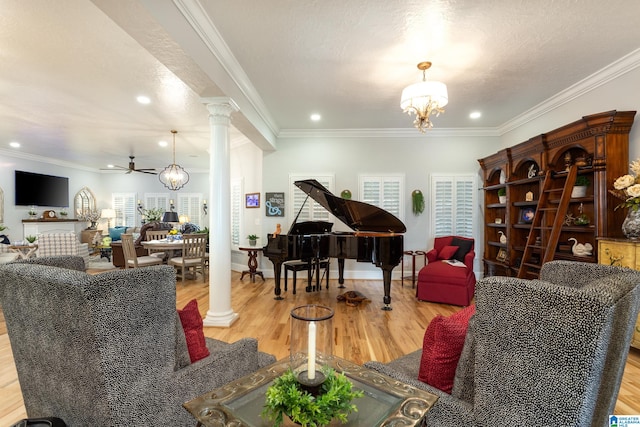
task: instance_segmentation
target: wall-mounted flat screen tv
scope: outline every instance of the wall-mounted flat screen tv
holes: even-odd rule
[[[49,207],[68,207],[69,203],[69,189],[68,178],[15,170],[15,204],[21,206],[29,206],[31,205]]]

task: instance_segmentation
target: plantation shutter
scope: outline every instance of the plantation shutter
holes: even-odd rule
[[[431,200],[433,224],[433,233],[435,237],[450,235],[457,235],[465,237],[473,237],[473,232],[474,216],[473,216],[475,177],[474,175],[432,175],[431,180]]]
[[[292,200],[290,211],[292,223],[308,195],[294,185],[295,181],[307,179],[314,179],[333,193],[334,181],[333,175],[319,175],[315,176],[303,175],[289,175],[289,199]],[[329,221],[330,215],[326,209],[309,197],[305,204],[303,209],[298,217],[297,222],[308,221]]]
[[[404,175],[388,175],[380,176],[362,175],[359,177],[360,185],[360,201],[379,207],[384,210],[391,213],[400,219],[404,220]]]
[[[240,228],[242,219],[242,181],[238,179],[231,181],[231,244],[234,246],[240,246],[240,236],[241,232]]]
[[[112,206],[116,213],[116,217],[113,225],[117,225],[130,227],[134,227],[136,224],[136,193],[112,193]]]
[[[178,195],[178,200],[177,211],[180,217],[181,216],[185,215],[189,218],[189,222],[200,226],[200,213],[201,213],[200,209],[202,197],[202,193],[182,193]]]
[[[455,184],[455,225],[456,235],[472,238],[473,236],[473,222],[474,217],[473,213],[475,179],[467,177],[460,179],[456,179]]]
[[[144,193],[144,209],[153,209],[158,208],[164,211],[169,211],[169,199],[170,201],[169,193]]]

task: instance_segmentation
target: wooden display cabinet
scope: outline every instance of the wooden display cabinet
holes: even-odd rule
[[[501,252],[506,253],[508,245],[500,242],[501,232],[508,238],[508,226],[507,203],[501,203],[498,194],[501,190],[507,191],[508,171],[506,167],[508,162],[509,148],[479,161],[483,170],[485,218],[483,257],[485,272],[489,271],[491,275],[508,275],[510,270],[507,260],[498,256]],[[507,201],[509,196],[506,194]]]
[[[516,275],[522,258],[531,228],[530,219],[538,206],[545,174],[553,172],[552,188],[558,191],[557,196],[549,197],[549,204],[559,203],[569,165],[578,165],[578,175],[587,177],[589,181],[586,197],[571,198],[560,234],[554,258],[592,262],[597,262],[597,237],[621,237],[621,226],[625,212],[612,210],[618,202],[608,191],[618,177],[628,173],[629,134],[636,111],[609,111],[584,117],[577,121],[526,141],[479,160],[483,171],[485,200],[484,255],[485,275]],[[539,231],[540,246],[545,247],[554,215],[545,215]],[[576,243],[592,245],[592,255],[575,257],[570,249],[574,243],[568,239],[576,239]],[[497,190],[506,186],[507,204],[500,204],[497,200]],[[574,220],[582,213],[588,219],[588,224],[576,224]],[[503,262],[495,260],[500,249],[506,249],[506,258]],[[507,245],[499,243],[499,230],[507,236]],[[506,171],[504,185],[499,181],[500,171]],[[503,225],[494,224],[495,218],[504,216]]]

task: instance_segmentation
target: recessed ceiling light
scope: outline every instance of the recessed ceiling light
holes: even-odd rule
[[[312,114],[311,113],[310,119],[313,121],[320,121],[321,119],[321,115],[316,113]]]
[[[161,140],[158,143],[158,145],[161,147],[166,147],[168,145],[167,141]]]
[[[9,146],[13,148],[19,148],[21,146],[19,142],[13,141],[9,143]]]
[[[482,114],[478,111],[473,111],[475,112],[471,112],[469,116],[472,119],[476,119],[480,118]]]
[[[108,163],[107,168],[114,168],[114,165],[113,164],[109,164]]]
[[[151,101],[149,97],[141,95],[139,96],[137,96],[136,101],[142,104],[150,104]]]

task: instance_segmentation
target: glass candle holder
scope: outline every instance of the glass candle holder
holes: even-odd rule
[[[294,308],[291,312],[290,353],[290,367],[298,379],[298,382],[312,393],[321,386],[325,379],[320,368],[329,363],[333,353],[333,328],[332,323],[334,312],[331,308],[320,305],[305,305]]]

